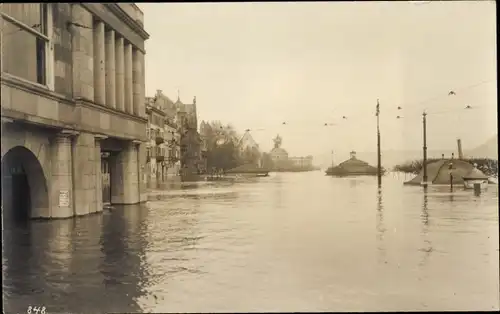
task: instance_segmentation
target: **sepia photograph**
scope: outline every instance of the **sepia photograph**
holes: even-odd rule
[[[2,311],[9,314],[331,312],[500,311],[498,161],[497,36],[496,1],[435,1],[321,1],[74,3],[0,3],[2,290]]]

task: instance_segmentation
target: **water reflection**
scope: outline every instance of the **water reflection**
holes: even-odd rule
[[[135,301],[142,295],[141,288],[145,283],[144,279],[150,276],[145,273],[144,260],[144,249],[147,245],[141,230],[147,211],[135,206],[118,207],[110,213],[93,215],[70,220],[38,221],[31,223],[30,228],[4,230],[5,243],[4,248],[4,296],[6,312],[25,312],[28,305],[46,305],[48,313],[57,313],[80,312],[91,313],[99,309],[99,312],[138,312],[140,308]]]
[[[422,223],[422,229],[421,234],[423,239],[424,245],[419,250],[424,253],[422,259],[419,264],[422,268],[427,262],[433,250],[432,243],[430,239],[429,232],[429,225],[430,219],[428,205],[428,190],[426,187],[423,191],[423,196],[422,211],[420,216]]]
[[[126,310],[139,312],[140,308],[135,300],[145,293],[141,290],[147,283],[148,276],[144,259],[145,254],[144,250],[147,245],[147,241],[144,236],[145,234],[145,228],[144,224],[147,218],[147,208],[140,205],[131,205],[127,206],[118,206],[106,216],[106,220],[102,226],[102,235],[99,242],[103,255],[97,268],[103,279],[101,287],[107,291],[107,299],[104,308],[113,312]],[[123,307],[116,307],[119,305]]]
[[[273,181],[275,182],[275,186],[274,191],[275,189],[274,206],[276,208],[281,208],[283,204],[283,183],[280,174],[277,174]]]
[[[384,225],[384,221],[383,208],[384,210],[383,202],[383,198],[382,187],[378,187],[377,192],[377,226],[376,224],[377,232],[377,247],[378,253],[379,263],[387,263],[386,249],[384,243],[384,237],[386,230]]]
[[[265,179],[226,184],[203,185],[193,190],[180,190],[142,206],[118,207],[102,214],[70,220],[31,223],[26,229],[19,227],[3,230],[3,252],[4,298],[6,312],[25,312],[27,304],[48,306],[48,313],[157,312],[340,311],[469,310],[498,309],[498,190],[485,191],[479,198],[470,193],[456,190],[454,202],[449,202],[449,188],[432,187],[426,191],[404,187],[398,178],[384,177],[384,188],[377,190],[376,179],[359,179],[354,190],[350,185],[354,181],[327,177],[321,173],[287,174],[280,173]]]

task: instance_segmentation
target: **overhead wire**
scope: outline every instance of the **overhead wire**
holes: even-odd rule
[[[458,96],[465,91],[482,85],[488,83],[495,82],[497,79],[490,79],[469,85],[453,89],[444,93],[425,99],[421,101],[404,103],[397,106],[392,106],[389,108],[383,108],[382,104],[382,115],[385,116],[388,112],[396,114],[399,112],[417,111],[419,116],[424,111],[428,111],[429,107],[420,108],[416,108],[417,105],[420,105],[443,98],[449,97],[453,97],[457,96],[457,92],[459,92]],[[367,112],[363,109],[362,109],[355,112],[357,113],[341,116],[346,118],[343,120],[355,120],[373,115]],[[471,109],[477,109],[479,106],[471,106],[470,110]],[[373,116],[375,116],[375,104],[374,106]],[[443,105],[432,106],[435,108]],[[452,96],[449,92],[453,92]],[[458,110],[465,109],[462,108]]]
[[[393,106],[384,109],[382,102],[382,113],[381,117],[386,117],[391,114],[394,114],[394,119],[421,118],[424,111],[429,116],[438,116],[453,113],[458,113],[473,110],[473,111],[486,109],[486,106],[469,105],[463,104],[458,108],[436,111],[435,110],[443,106],[441,105],[433,106],[431,110],[429,107],[415,107],[427,103],[443,98],[452,97],[460,96],[464,91],[469,90],[482,85],[496,81],[495,78],[490,80],[484,80],[480,82],[453,89],[444,93],[419,101],[413,102],[409,102]],[[376,107],[374,103],[374,108],[373,112],[366,112],[365,107],[353,114],[342,114],[338,115],[333,119],[327,119],[323,122],[304,122],[303,120],[295,121],[284,121],[276,125],[265,128],[254,128],[246,129],[245,132],[256,131],[263,131],[273,129],[278,132],[292,129],[305,128],[311,130],[311,127],[317,128],[334,127],[346,125],[350,125],[355,122],[360,118],[372,116],[376,117]]]

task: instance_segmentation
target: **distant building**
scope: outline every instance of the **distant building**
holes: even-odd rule
[[[281,147],[282,142],[282,138],[278,135],[274,140],[274,148],[270,152],[270,156],[272,160],[274,170],[279,171],[309,171],[314,169],[313,162],[313,157],[310,155],[303,157],[290,157],[287,151]]]
[[[292,166],[304,168],[312,168],[313,166],[313,158],[310,154],[309,156],[303,157],[290,157],[289,160]]]
[[[149,188],[154,188],[161,187],[162,183],[175,178],[179,176],[180,164],[180,138],[179,127],[177,124],[177,112],[175,104],[158,89],[155,97],[146,97],[146,112],[148,117],[147,134],[148,138],[147,147],[146,170],[147,175],[145,179]]]
[[[240,151],[244,151],[247,149],[251,149],[255,148],[257,149],[260,147],[259,146],[255,140],[253,138],[250,133],[251,132],[246,131],[239,141],[238,146],[240,150]]]
[[[274,165],[278,167],[282,165],[286,165],[288,161],[288,153],[285,149],[281,148],[282,143],[282,139],[278,134],[277,136],[274,140],[273,138],[274,144],[274,148],[270,151],[270,155]]]
[[[370,165],[366,162],[356,158],[356,152],[352,151],[350,154],[350,159],[346,160],[335,167],[330,168],[325,172],[329,175],[338,176],[349,176],[370,175],[377,175],[378,171],[376,167]]]
[[[240,158],[246,163],[253,164],[256,166],[261,166],[261,155],[259,150],[259,146],[253,138],[248,129],[240,139],[237,144],[239,151]]]
[[[177,115],[180,125],[180,131],[181,139],[180,137],[181,151],[180,155],[181,167],[181,176],[183,180],[188,180],[195,179],[197,175],[203,173],[206,168],[206,158],[203,157],[202,148],[204,148],[202,144],[202,140],[198,131],[197,117],[196,100],[195,96],[192,104],[183,104],[179,98],[175,104],[177,109]]]

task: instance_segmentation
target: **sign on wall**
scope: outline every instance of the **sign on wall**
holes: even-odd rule
[[[70,202],[69,191],[67,190],[60,190],[59,195],[59,207],[68,207],[70,206]]]

